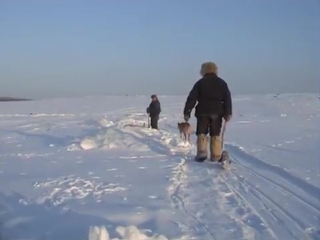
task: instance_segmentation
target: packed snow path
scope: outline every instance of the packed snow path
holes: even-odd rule
[[[228,126],[226,147],[233,160],[230,171],[224,171],[218,166],[207,162],[199,163],[192,161],[195,153],[195,144],[185,144],[179,137],[177,123],[181,118],[184,99],[180,97],[161,97],[163,111],[159,124],[161,131],[146,129],[147,118],[143,111],[150,100],[144,97],[115,97],[61,100],[51,100],[32,102],[7,103],[1,105],[0,124],[1,141],[0,152],[0,210],[1,234],[4,239],[72,239],[104,240],[117,238],[133,240],[146,239],[222,239],[320,239],[320,197],[318,155],[319,138],[318,127],[320,116],[318,96],[302,95],[239,97],[234,98],[235,110],[234,117]],[[115,102],[119,105],[115,108],[110,108]],[[195,143],[195,135],[191,139]]]

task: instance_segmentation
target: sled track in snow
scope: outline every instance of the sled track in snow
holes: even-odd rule
[[[240,166],[245,169],[253,175],[257,177],[261,178],[269,182],[269,183],[291,195],[295,198],[302,202],[303,203],[309,206],[319,213],[320,213],[319,206],[316,206],[316,203],[313,203],[306,198],[302,196],[300,196],[288,188],[280,184],[269,178],[264,176],[256,171],[249,168],[243,165],[239,162],[236,160],[235,160],[239,166],[240,164]],[[313,197],[313,192],[311,196]],[[319,194],[318,197],[320,197],[320,194],[318,193]],[[303,190],[302,188],[301,190]]]
[[[253,168],[249,168],[246,164],[261,170],[270,172],[280,178],[284,180],[292,186],[293,184],[301,192],[303,192],[309,196],[315,199],[319,199],[320,194],[320,190],[319,188],[308,183],[297,177],[292,175],[288,172],[280,167],[269,164],[245,152],[234,146],[228,146],[233,159],[237,164],[251,172],[251,173],[264,179],[290,193],[304,202],[307,203],[320,213],[320,202],[319,200],[315,202],[311,203],[302,196],[299,196],[292,191],[280,184],[261,174]]]
[[[196,163],[191,160],[185,159],[174,169],[173,183],[170,195],[175,208],[183,211],[187,216],[186,222],[180,225],[188,226],[190,236],[197,236],[201,239],[298,239],[314,240],[320,239],[319,227],[320,219],[319,202],[314,198],[317,192],[312,192],[305,197],[275,179],[265,176],[259,172],[259,168],[255,170],[245,166],[244,161],[254,157],[247,154],[240,157],[238,151],[230,151],[236,167],[235,171],[226,171],[218,169],[208,163]],[[297,187],[297,191],[310,193],[310,189],[299,189],[304,183],[289,174],[291,176],[283,175],[277,176]],[[280,169],[275,173],[279,174],[285,170]],[[261,189],[254,184],[261,183]],[[295,179],[294,183],[289,182],[291,178]],[[218,219],[225,219],[221,223]],[[296,186],[299,181],[303,183]],[[305,183],[312,189],[311,185]],[[230,230],[226,227],[230,225]],[[263,161],[258,159],[255,161]]]
[[[292,240],[293,239],[299,239],[301,238],[297,238],[296,234],[290,228],[286,226],[286,222],[281,219],[281,217],[277,217],[278,213],[273,213],[272,209],[272,205],[275,211],[277,211],[293,224],[293,226],[299,230],[299,232],[304,232],[305,229],[302,228],[302,222],[300,221],[279,204],[262,191],[256,188],[251,184],[247,183],[246,182],[245,184],[243,179],[239,179],[239,183],[245,188],[250,188],[249,194],[250,193],[252,197],[256,198],[256,201],[260,201],[260,202],[264,207],[264,209],[260,208],[260,210],[267,211],[270,216],[264,216],[264,220],[265,222],[269,222],[268,226],[275,230],[278,234],[282,234],[284,227],[289,234]],[[278,224],[276,225],[271,222],[277,222],[281,224],[281,225]]]
[[[237,189],[228,183],[228,176],[223,176],[231,174],[223,170],[218,166],[211,165],[206,163],[195,163],[191,159],[185,158],[174,168],[171,187],[169,188],[169,192],[174,208],[178,209],[186,214],[185,223],[178,223],[178,225],[183,226],[192,239],[276,239],[275,234],[272,230],[268,228],[266,222],[249,202],[242,196]],[[253,221],[252,225],[249,224],[250,220]]]
[[[214,177],[210,176],[212,171],[217,175],[223,171],[222,169],[211,169],[205,168],[200,164],[194,162],[187,156],[194,152],[194,145],[190,148],[182,149],[178,147],[171,146],[166,143],[166,138],[176,138],[171,132],[157,132],[161,135],[156,138],[145,135],[141,129],[127,127],[121,130],[132,135],[137,140],[146,145],[154,152],[158,154],[165,154],[176,164],[172,171],[171,183],[168,189],[169,196],[174,207],[179,215],[183,215],[183,221],[179,220],[175,222],[183,232],[189,235],[189,239],[254,239],[255,232],[245,222],[241,220],[241,216],[234,211],[232,207],[224,207],[225,199],[225,195],[231,195],[236,196],[232,190],[224,183],[222,178]],[[252,215],[251,210],[244,205],[245,212],[250,216]],[[233,204],[237,205],[239,201],[237,197],[234,197]],[[175,154],[171,153],[173,149]]]
[[[181,188],[183,185],[183,178],[186,177],[186,173],[184,169],[185,168],[187,159],[186,158],[182,158],[181,162],[175,167],[173,172],[174,174],[173,178],[171,179],[173,182],[171,186],[169,188],[170,198],[174,206],[174,208],[183,210],[183,211],[186,215],[194,220],[199,226],[195,227],[190,227],[194,225],[188,225],[181,223],[176,223],[180,226],[184,226],[182,227],[189,232],[191,231],[194,232],[198,232],[199,227],[211,236],[213,240],[215,240],[216,239],[214,235],[206,225],[198,218],[194,215],[190,213],[187,209],[185,205],[185,201],[181,198],[180,194]]]
[[[236,181],[232,185],[237,185],[245,191],[241,191],[249,203],[254,204],[270,227],[275,230],[276,234],[279,239],[320,239],[319,230],[315,230],[320,223],[320,201],[316,198],[320,196],[320,192],[318,188],[303,181],[292,175],[279,167],[270,165],[255,157],[233,146],[228,147],[234,163],[239,167],[239,171],[243,171],[248,174],[245,178],[234,173]],[[264,176],[265,171],[272,174],[272,179],[268,176]],[[256,187],[254,183],[260,183],[261,187]],[[318,233],[313,233],[314,230]],[[252,168],[247,166],[249,164]],[[293,187],[296,189],[291,189]]]
[[[141,133],[141,129],[133,128],[127,125],[125,129],[120,130],[131,135],[142,143],[148,146],[150,150],[158,154],[164,154],[173,159],[173,161],[178,162],[173,169],[173,175],[170,180],[172,183],[168,189],[169,195],[175,209],[182,210],[193,222],[193,224],[184,223],[180,222],[175,222],[183,231],[188,233],[193,232],[204,232],[210,236],[210,239],[216,239],[212,231],[196,216],[189,212],[186,206],[185,202],[181,196],[180,192],[183,187],[184,180],[183,180],[186,176],[186,172],[185,168],[187,165],[187,156],[191,153],[192,149],[184,151],[178,150],[173,155],[170,151],[171,149],[165,144],[159,140],[154,139],[149,137],[142,132]],[[193,237],[189,239],[194,239]],[[171,134],[168,134],[169,137]]]
[[[320,192],[318,188],[309,184],[285,171],[279,167],[270,165],[234,146],[226,146],[235,164],[235,170],[223,170],[210,163],[197,163],[187,156],[195,151],[194,146],[184,152],[180,149],[169,146],[163,138],[169,137],[174,139],[174,133],[163,131],[157,138],[145,135],[141,129],[132,129],[120,130],[132,135],[137,140],[146,145],[155,153],[167,155],[176,165],[172,170],[171,184],[167,191],[172,203],[178,214],[185,216],[178,221],[174,221],[184,233],[188,234],[191,239],[291,239],[318,239],[320,235],[316,228],[320,222],[320,204],[317,197]],[[176,154],[172,154],[172,150],[176,150]]]

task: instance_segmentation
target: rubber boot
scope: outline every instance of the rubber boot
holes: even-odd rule
[[[202,162],[206,160],[207,158],[207,136],[203,134],[199,134],[197,137],[197,154],[195,160],[199,162]]]
[[[210,138],[210,161],[215,162],[217,162],[221,160],[222,155],[222,151],[221,140],[220,136],[214,136]]]

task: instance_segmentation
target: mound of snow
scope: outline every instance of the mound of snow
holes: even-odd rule
[[[87,150],[99,148],[113,148],[126,147],[126,136],[115,129],[111,128],[106,128],[108,129],[103,129],[93,136],[88,136],[83,139],[80,143],[80,147],[85,150]]]
[[[146,122],[145,120],[142,120],[130,118],[128,119],[126,119],[119,121],[118,125],[123,128],[124,127],[128,126],[145,127],[147,123]]]
[[[113,121],[108,119],[105,117],[104,117],[99,120],[91,119],[86,120],[83,124],[84,126],[100,128],[103,127],[110,127],[115,125]]]
[[[104,118],[99,121],[99,122],[101,126],[106,127],[110,127],[115,125],[114,122],[105,118]]]
[[[141,137],[134,136],[132,133],[128,133],[120,129],[116,126],[112,126],[107,128],[97,129],[94,134],[85,136],[82,140],[80,139],[78,143],[70,145],[68,149],[70,151],[82,150],[99,149],[137,149],[144,150],[148,147],[141,141]]]
[[[190,143],[181,139],[177,137],[164,137],[163,136],[162,141],[166,143],[164,144],[171,145],[173,147],[182,147],[187,148],[185,147],[190,147],[191,145]]]
[[[128,240],[169,240],[165,236],[156,234],[152,236],[148,236],[143,233],[135,226],[132,225],[127,227],[118,226],[116,229],[117,232],[121,238],[111,238],[109,233],[105,227],[103,226],[97,227],[99,226],[91,226],[89,230],[89,236],[88,240],[121,240],[119,239]]]
[[[80,143],[80,147],[85,150],[88,150],[97,148],[98,146],[96,139],[92,138],[87,138],[83,139]]]

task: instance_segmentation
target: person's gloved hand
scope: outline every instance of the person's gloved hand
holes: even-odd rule
[[[184,118],[185,122],[188,122],[190,118],[190,116],[186,115],[184,115]]]
[[[231,120],[232,116],[233,115],[227,115],[225,116],[224,117],[225,121],[227,122]]]

